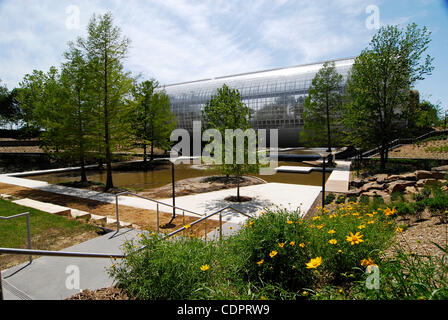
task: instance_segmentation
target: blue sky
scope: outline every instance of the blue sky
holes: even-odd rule
[[[367,27],[366,21],[372,21],[372,11],[365,10],[373,4],[378,9],[379,25],[416,23],[420,26],[426,25],[433,34],[429,52],[434,58],[434,73],[415,85],[420,90],[422,99],[441,104],[444,109],[448,109],[448,89],[446,77],[448,73],[448,0],[319,0],[313,1],[291,0],[126,0],[89,1],[85,0],[39,0],[0,0],[0,78],[10,89],[18,85],[24,75],[34,69],[47,70],[51,65],[59,66],[62,61],[62,54],[67,47],[67,42],[85,35],[86,26],[93,13],[112,12],[115,22],[132,41],[126,68],[136,74],[141,73],[143,78],[156,78],[161,84],[166,84],[320,61],[330,59],[356,56],[366,47],[377,29]]]

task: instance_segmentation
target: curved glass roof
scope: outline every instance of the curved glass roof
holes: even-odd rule
[[[249,108],[251,112],[251,124],[253,128],[300,128],[303,124],[302,115],[304,102],[313,79],[325,62],[247,73],[181,83],[163,86],[160,90],[165,90],[170,99],[172,110],[177,120],[177,127],[192,130],[192,121],[201,120],[201,110],[207,101],[225,84],[232,88],[239,90],[242,100]],[[345,59],[332,60],[335,64],[336,69],[346,80],[349,71],[354,62],[354,57]]]

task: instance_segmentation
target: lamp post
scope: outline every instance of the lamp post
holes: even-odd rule
[[[322,158],[322,164],[323,162],[322,169],[322,208],[326,207],[325,206],[325,173],[326,163],[326,159],[331,152],[321,152],[320,154]]]

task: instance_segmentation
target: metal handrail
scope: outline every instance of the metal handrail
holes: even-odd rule
[[[389,142],[388,147],[389,149],[397,146],[401,144],[405,144],[414,143],[420,140],[424,139],[428,137],[441,135],[448,134],[448,130],[441,130],[439,131],[432,131],[415,138],[399,138]],[[362,153],[363,157],[367,157],[372,156],[378,153],[380,148],[380,146]]]
[[[72,252],[55,251],[39,250],[28,249],[6,248],[0,248],[0,254],[9,254],[26,255],[33,256],[31,255],[49,256],[70,257],[93,258],[105,258],[114,259],[125,258],[127,255],[113,254],[92,253]],[[2,281],[1,268],[0,270],[0,300],[3,300],[3,294]]]
[[[111,259],[125,258],[127,255],[117,254],[91,253],[76,252],[56,251],[43,250],[29,249],[5,248],[0,248],[0,254],[8,254],[29,255],[50,256],[71,257],[94,258],[113,258]]]
[[[190,227],[195,225],[210,218],[211,217],[217,214],[219,214],[220,228],[220,241],[222,238],[222,212],[226,210],[232,210],[235,212],[247,217],[251,219],[254,218],[254,217],[230,206],[226,206],[228,207],[223,208],[208,215],[202,218],[197,220],[190,224]],[[183,227],[165,236],[165,239],[185,230],[186,230],[185,226],[183,226]],[[206,233],[205,236],[206,238]]]
[[[118,197],[126,194],[136,196],[136,197],[151,201],[156,203],[157,204],[156,208],[157,214],[157,233],[159,233],[159,228],[160,222],[159,224],[160,216],[159,205],[162,205],[170,207],[174,209],[174,210],[178,210],[182,211],[183,219],[184,222],[185,220],[185,212],[187,212],[198,216],[202,216],[205,214],[200,214],[187,209],[186,209],[168,204],[157,200],[145,197],[129,191],[125,191],[115,194],[116,200],[116,220],[117,232],[118,232],[120,227],[119,216],[119,210]]]
[[[28,249],[32,249],[31,237],[30,220],[30,213],[28,212],[24,212],[26,213],[22,213],[10,216],[0,216],[0,220],[8,220],[19,217],[26,216],[27,229],[28,245]],[[32,255],[29,255],[29,262],[32,263]]]

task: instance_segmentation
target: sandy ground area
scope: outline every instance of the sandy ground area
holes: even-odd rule
[[[448,152],[437,152],[431,151],[431,148],[448,147],[448,139],[444,140],[429,141],[420,143],[405,145],[399,147],[389,152],[389,158],[401,158],[424,159],[448,159]]]
[[[235,188],[237,187],[236,179],[232,177],[227,178],[223,176],[209,176],[205,177],[200,177],[185,179],[176,182],[175,185],[176,196],[183,196],[193,194],[216,191],[224,189]],[[161,187],[138,193],[140,195],[151,198],[168,198],[172,196],[172,183]],[[257,177],[249,176],[244,176],[240,181],[240,187],[265,183],[267,182]]]
[[[92,200],[69,196],[17,186],[0,183],[0,193],[11,195],[18,198],[28,198],[39,201],[47,202],[80,210],[89,212],[93,214],[115,218],[116,212],[115,204],[110,204]],[[119,208],[120,216],[120,220],[135,224],[146,230],[155,231],[157,228],[157,213],[153,210],[146,210],[120,205]],[[169,227],[159,230],[162,232],[168,233],[178,229],[184,225],[189,224],[199,219],[201,217],[182,216],[178,215]],[[205,227],[204,223],[200,223],[191,228],[194,235],[202,237],[205,231]],[[160,212],[160,225],[166,224],[171,220],[172,214],[170,213]],[[207,232],[211,231],[219,225],[219,222],[215,220],[207,220]],[[114,228],[114,226],[109,227]]]

